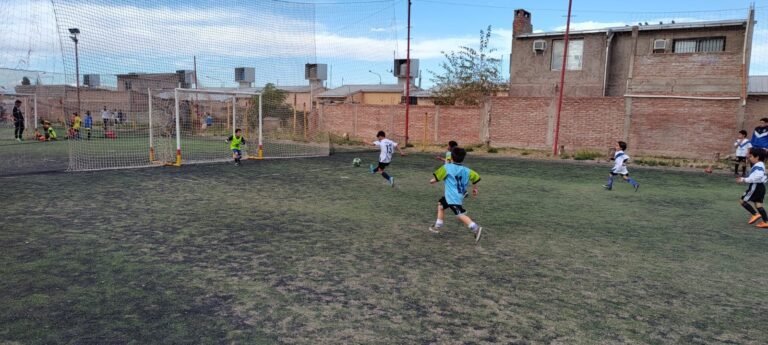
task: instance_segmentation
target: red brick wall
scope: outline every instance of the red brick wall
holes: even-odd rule
[[[737,130],[736,125],[740,101],[736,100],[700,100],[678,99],[645,99],[635,98],[632,102],[632,123],[629,139],[630,146],[634,152],[658,155],[686,157],[711,158],[714,153],[718,152],[723,156],[732,153],[732,144]]]
[[[710,159],[714,153],[730,154],[732,141],[737,131],[739,100],[705,100],[634,98],[632,102],[628,144],[632,153]],[[566,98],[562,107],[559,140],[568,153],[583,149],[604,150],[625,137],[625,99],[621,97],[600,97],[596,98]],[[555,98],[528,97],[498,97],[490,99],[490,140],[492,146],[550,150],[551,126],[555,112]],[[424,128],[426,112],[427,143],[440,145],[455,139],[462,145],[482,144],[484,140],[482,133],[483,107],[412,106],[410,112],[409,142],[419,145],[425,140]],[[394,141],[404,140],[405,105],[383,106],[352,104],[332,105],[321,105],[321,128],[339,135],[346,133],[356,140],[371,141],[378,130],[385,130]],[[751,100],[745,114],[745,127],[750,132],[760,117],[768,116],[768,99],[761,101]],[[439,119],[435,127],[435,115]]]
[[[549,116],[553,99],[549,97],[545,98],[540,97],[534,98],[510,97],[492,99],[490,135],[492,145],[543,149],[547,147],[546,143],[548,127]]]
[[[559,144],[565,146],[568,153],[580,148],[587,148],[601,150],[612,147],[616,141],[621,139],[623,135],[625,112],[625,101],[623,97],[606,97],[602,98],[573,98],[564,100],[561,113],[560,137]]]

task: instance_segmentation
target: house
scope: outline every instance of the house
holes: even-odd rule
[[[393,105],[402,103],[404,95],[404,84],[364,84],[362,85],[344,85],[340,87],[328,90],[317,95],[317,101],[321,103],[354,103],[374,105]],[[412,86],[411,93],[418,91],[418,89]]]
[[[139,73],[117,74],[117,91],[126,91],[131,90],[144,92],[148,89],[172,89],[177,87],[188,88],[194,83],[194,72],[187,70],[180,70],[175,73]]]
[[[591,97],[641,95],[713,97],[723,96],[745,98],[746,94],[746,71],[748,71],[753,21],[749,19],[680,23],[657,23],[589,30],[570,31],[566,64],[565,95],[571,97]],[[522,9],[514,11],[512,47],[510,62],[510,96],[552,96],[559,93],[560,72],[563,64],[564,32],[550,32],[534,33],[530,13]]]

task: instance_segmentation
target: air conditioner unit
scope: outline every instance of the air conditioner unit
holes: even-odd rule
[[[92,87],[99,87],[100,85],[100,76],[97,74],[86,74],[84,75],[83,76],[83,83],[85,86]]]
[[[547,42],[544,40],[535,40],[533,43],[533,51],[536,52],[541,52],[545,50],[546,50],[546,46]]]
[[[181,86],[186,87],[190,87],[191,84],[195,83],[194,78],[194,71],[192,70],[177,70],[176,73],[178,78],[178,82],[184,84]]]
[[[653,49],[654,51],[659,50],[664,50],[664,52],[667,48],[668,41],[665,39],[657,39],[653,41]]]

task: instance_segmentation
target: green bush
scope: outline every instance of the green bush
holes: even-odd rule
[[[594,160],[595,158],[599,158],[605,155],[597,151],[591,150],[578,150],[574,155],[574,160]]]
[[[498,149],[497,148],[489,147],[488,146],[487,152],[490,153],[498,153]]]

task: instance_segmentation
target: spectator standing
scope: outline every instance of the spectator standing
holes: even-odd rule
[[[750,142],[753,147],[764,149],[768,149],[768,118],[765,117],[760,119],[760,124],[754,130]]]
[[[23,114],[20,108],[22,103],[20,100],[16,100],[13,107],[12,114],[14,122],[15,131],[14,132],[15,139],[20,142],[23,140],[22,137],[24,129],[24,119]]]

